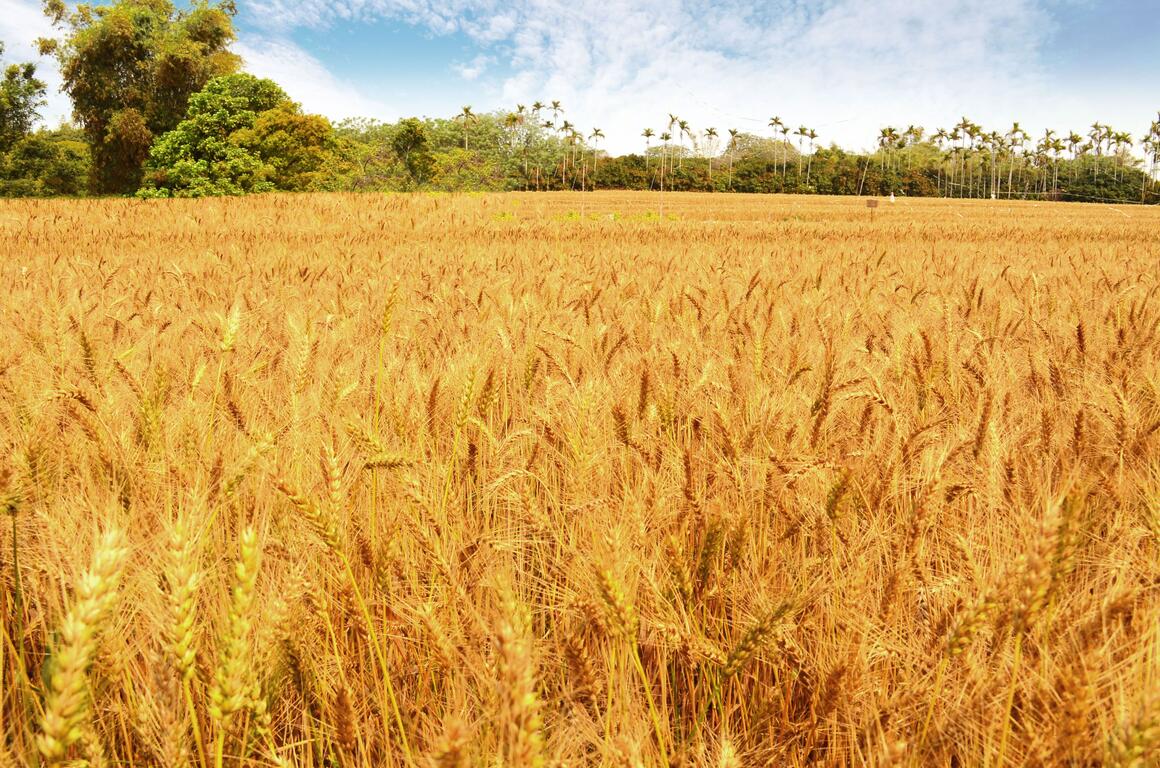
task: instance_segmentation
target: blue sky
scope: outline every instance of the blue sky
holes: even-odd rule
[[[1138,135],[1160,111],[1160,0],[577,0],[238,0],[239,49],[251,71],[274,78],[308,109],[336,118],[359,115],[389,119],[413,115],[452,115],[467,103],[479,111],[509,109],[517,103],[561,99],[568,118],[586,132],[599,125],[611,151],[638,149],[643,127],[662,130],[674,112],[699,129],[762,131],[772,115],[817,129],[821,140],[855,148],[871,146],[881,125],[950,126],[965,115],[989,128],[1006,128],[1017,119],[1030,131],[1084,129],[1097,119]],[[0,0],[0,35],[11,59],[32,57],[32,40],[48,32],[36,0]],[[67,99],[55,94],[45,114],[52,119],[68,112]]]

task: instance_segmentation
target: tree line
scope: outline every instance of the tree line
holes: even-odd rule
[[[1083,132],[1048,132],[1033,138],[1017,122],[1008,129],[987,129],[969,119],[929,132],[920,126],[882,127],[873,153],[858,153],[820,144],[818,130],[773,116],[762,135],[733,128],[695,128],[676,114],[641,132],[642,151],[613,157],[600,148],[606,136],[600,128],[580,129],[561,101],[538,102],[483,114],[468,106],[448,118],[408,118],[393,123],[359,118],[336,123],[304,112],[277,84],[242,72],[242,61],[232,50],[236,9],[231,0],[196,3],[180,10],[171,0],[125,0],[70,8],[61,0],[45,0],[44,8],[59,35],[39,41],[40,53],[57,57],[75,122],[50,129],[36,126],[46,90],[32,63],[9,64],[0,83],[0,196],[135,195],[142,197],[225,195],[272,191],[575,190],[609,189],[804,193],[1159,202],[1160,116],[1139,138],[1098,122]]]

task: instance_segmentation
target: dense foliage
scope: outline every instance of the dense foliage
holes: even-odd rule
[[[1160,202],[1160,189],[1151,175],[1124,147],[1111,154],[1076,150],[1067,157],[1039,150],[994,150],[983,145],[941,144],[932,138],[887,145],[870,154],[849,152],[836,146],[808,148],[783,139],[773,139],[736,132],[727,146],[684,146],[671,142],[648,145],[642,153],[611,157],[582,138],[533,119],[511,119],[519,113],[473,114],[470,120],[409,119],[392,124],[364,120],[347,121],[336,128],[341,140],[339,189],[395,191],[419,187],[442,191],[557,190],[581,191],[599,189],[963,197]],[[414,173],[407,169],[407,150],[397,145],[396,136],[421,134],[425,172]]]
[[[228,49],[234,38],[232,3],[212,4],[200,2],[180,12],[170,0],[121,0],[105,5],[81,4],[70,11],[62,0],[47,0],[46,10],[63,33],[62,39],[41,41],[42,52],[54,52],[60,61],[65,90],[72,100],[75,117],[83,128],[91,148],[93,161],[91,184],[93,192],[121,194],[134,192],[141,183],[143,166],[155,138],[176,126],[185,115],[188,98],[215,76],[235,71],[241,60]]]
[[[272,81],[247,74],[236,74],[216,78],[190,99],[186,118],[154,143],[146,167],[145,182],[138,195],[148,197],[226,195],[279,190],[302,191],[316,187],[333,142],[330,124],[317,115],[304,115],[279,86]]]
[[[44,104],[45,85],[36,75],[36,67],[33,63],[8,64],[0,81],[0,196],[11,197],[70,196],[79,194],[83,191],[89,171],[89,154],[87,145],[76,130],[66,127],[51,131],[45,130],[33,131],[39,108]],[[5,49],[0,42],[0,55]]]
[[[0,197],[32,197],[77,196],[85,193],[91,166],[89,148],[80,130],[68,126],[52,130],[41,130],[24,136],[7,152],[0,156]]]
[[[0,152],[7,152],[22,138],[30,132],[38,116],[38,109],[44,102],[45,84],[37,78],[35,65],[31,63],[10,64],[4,71],[3,78],[0,82]],[[0,56],[4,51],[4,45],[0,42]]]

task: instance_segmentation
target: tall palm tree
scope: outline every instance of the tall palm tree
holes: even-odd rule
[[[680,120],[678,123],[679,132],[678,137],[681,149],[681,154],[678,165],[679,168],[683,168],[684,149],[683,142],[686,135],[690,137],[691,141],[693,140],[693,134],[688,122],[684,120]]]
[[[906,146],[907,167],[909,171],[912,164],[913,156],[913,146],[920,143],[925,133],[925,129],[920,126],[916,126],[912,124],[905,129],[903,136],[903,141]]]
[[[730,128],[728,131],[730,137],[728,146],[729,164],[729,189],[732,189],[733,171],[733,162],[739,133],[739,129]]]
[[[1054,157],[1053,170],[1052,191],[1053,195],[1058,195],[1058,173],[1060,160],[1062,155],[1065,150],[1065,144],[1060,137],[1053,138],[1051,147]]]
[[[672,137],[670,132],[663,132],[659,137],[662,143],[661,172],[661,179],[660,181],[662,192],[663,188],[666,160],[668,160],[669,144]],[[671,166],[671,160],[669,160],[670,168]]]
[[[1039,145],[1044,148],[1045,154],[1054,154],[1056,146],[1059,142],[1056,138],[1056,131],[1049,128],[1044,130],[1044,135]],[[1050,170],[1053,176],[1058,158],[1053,156]],[[1046,185],[1046,177],[1045,175],[1044,191],[1047,192]],[[1052,191],[1054,192],[1054,181]]]
[[[477,122],[478,117],[474,114],[471,105],[465,105],[455,119],[463,121],[464,133],[464,149],[468,151],[468,127],[470,122]]]
[[[1070,172],[1071,179],[1074,180],[1078,163],[1079,152],[1079,148],[1083,143],[1084,136],[1074,131],[1070,131],[1066,139],[1069,153],[1071,155]]]
[[[598,164],[598,142],[604,139],[605,135],[600,128],[594,127],[588,138],[592,142],[593,148],[593,173],[594,177],[593,186],[595,190],[596,181],[595,181]]]
[[[784,179],[787,173],[789,137],[791,130],[788,125],[782,125],[779,129],[782,137],[783,160],[782,165],[783,187],[784,185]]]
[[[997,197],[1002,185],[1000,167],[1003,157],[1007,155],[1011,146],[1005,137],[997,131],[993,131],[982,136],[984,148],[989,149],[990,161],[988,180],[992,199]],[[984,185],[984,196],[987,189]]]
[[[949,133],[943,128],[938,128],[932,136],[934,142],[938,148],[941,155],[944,150],[944,143],[949,137]],[[944,194],[942,186],[942,176],[943,164],[941,161],[937,167],[936,183],[940,194]]]
[[[714,127],[707,127],[704,132],[706,142],[706,150],[708,153],[708,171],[710,188],[712,186],[713,162],[713,154],[715,149],[715,145],[718,134]]]
[[[775,135],[780,130],[783,134],[783,140],[784,138],[785,123],[780,116],[774,116],[769,121],[768,125],[773,131]],[[784,141],[780,147],[782,156],[782,172],[783,178],[785,173],[785,152]]]
[[[1142,184],[1142,200],[1146,200],[1147,188],[1155,184],[1156,171],[1157,165],[1160,161],[1160,115],[1158,120],[1152,123],[1143,144],[1145,156],[1149,163],[1149,172],[1145,174]]]
[[[976,142],[982,137],[983,133],[982,127],[964,117],[965,129],[966,138],[968,142],[967,153],[963,161],[970,166],[970,160],[976,156]],[[974,169],[964,168],[970,172],[967,175],[967,196],[974,196]]]
[[[1104,126],[1097,121],[1092,124],[1088,133],[1096,159],[1093,178],[1098,178],[1100,161],[1102,154],[1102,147],[1105,136],[1106,125]]]
[[[806,126],[802,125],[794,131],[794,135],[798,137],[799,148],[798,161],[798,171],[799,181],[801,176],[803,151],[802,143],[804,138],[808,136],[809,130]]]
[[[806,184],[809,185],[812,165],[812,161],[815,151],[815,142],[818,136],[815,130],[812,128],[808,130],[806,135],[810,143],[810,154],[807,163],[807,169]]]
[[[562,141],[567,148],[562,159],[562,165],[561,182],[562,186],[566,186],[567,182],[566,178],[569,159],[574,159],[575,141],[575,128],[569,121],[564,120],[558,129]],[[573,162],[573,172],[575,170]]]
[[[523,172],[525,184],[525,192],[529,187],[531,179],[529,172],[529,160],[528,156],[532,132],[527,130],[528,116],[527,107],[519,103],[515,112],[509,113],[504,117],[504,125],[508,133],[510,147],[513,151],[518,145],[521,151]]]
[[[649,157],[651,140],[655,134],[652,128],[645,128],[641,135],[645,138],[646,144],[645,160],[646,162],[646,177],[649,169]]]
[[[1116,165],[1119,170],[1123,170],[1126,152],[1133,144],[1132,135],[1128,132],[1118,131],[1120,132],[1113,132],[1110,139],[1111,145],[1115,147]]]
[[[878,145],[883,153],[880,166],[883,171],[894,170],[891,162],[890,151],[899,143],[899,135],[897,129],[892,126],[887,126],[880,129],[878,140]]]
[[[1018,121],[1014,121],[1011,129],[1004,137],[1012,148],[1012,161],[1009,165],[1007,182],[1008,196],[1010,196],[1013,189],[1013,173],[1015,165],[1016,150],[1019,156],[1023,154],[1024,146],[1029,137]]]

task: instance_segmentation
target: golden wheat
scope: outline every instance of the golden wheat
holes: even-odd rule
[[[83,761],[116,765],[400,767],[486,765],[1154,765],[1157,759],[1160,610],[1160,210],[1080,205],[902,199],[870,216],[857,199],[684,195],[667,198],[663,220],[650,194],[274,196],[229,200],[0,201],[0,704],[0,763]],[[94,547],[93,530],[124,531]]]

